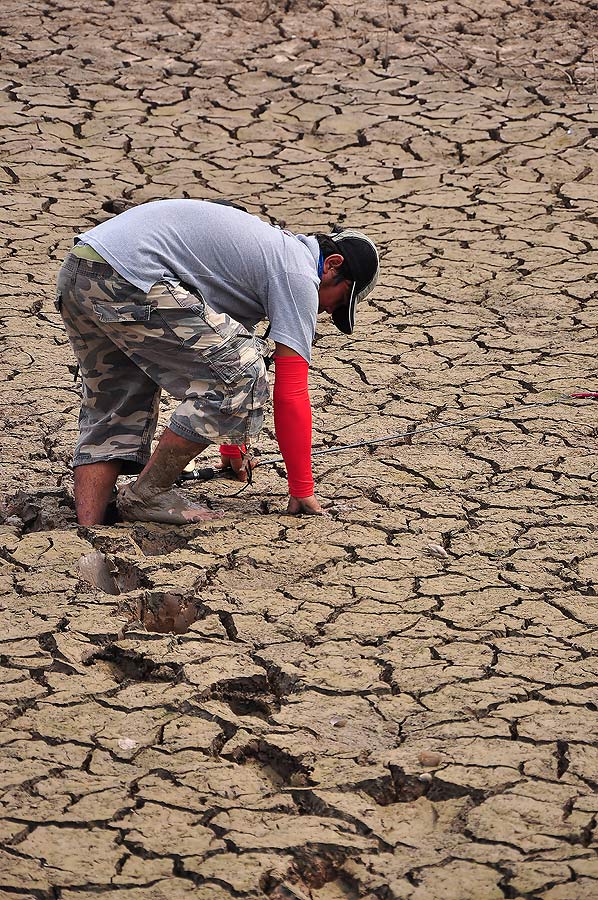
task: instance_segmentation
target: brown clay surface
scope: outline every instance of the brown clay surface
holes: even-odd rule
[[[563,392],[597,388],[596,293],[597,3],[562,0],[367,1],[161,2],[156,0],[4,0],[2,7],[2,261],[3,484],[10,502],[2,532],[0,900],[307,898],[314,900],[587,900],[598,896],[596,849],[597,794],[596,402],[557,400]],[[322,323],[311,381],[317,445],[427,428],[513,406],[503,416],[417,436],[410,443],[322,458],[316,464],[320,496],[338,504],[332,521],[284,517],[285,482],[274,469],[258,472],[258,485],[234,500],[230,481],[191,490],[228,511],[223,523],[180,529],[126,525],[77,532],[70,497],[69,453],[75,437],[78,402],[70,352],[52,303],[54,276],[75,232],[127,203],[179,196],[230,197],[296,230],[322,230],[342,221],[366,228],[384,249],[382,285],[360,312],[355,340]],[[276,448],[268,429],[261,450]]]

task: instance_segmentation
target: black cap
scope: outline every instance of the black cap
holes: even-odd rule
[[[338,246],[339,253],[344,257],[345,267],[353,280],[353,284],[348,302],[337,308],[332,315],[333,322],[340,331],[346,334],[351,334],[354,328],[355,310],[356,304],[371,292],[377,282],[379,270],[379,257],[375,244],[362,232],[347,229],[327,236]]]

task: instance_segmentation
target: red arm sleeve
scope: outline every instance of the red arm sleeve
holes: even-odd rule
[[[311,466],[312,416],[308,387],[308,362],[300,356],[275,356],[274,415],[275,431],[281,452],[286,464],[290,495],[299,498],[312,496],[314,492],[314,483]]]

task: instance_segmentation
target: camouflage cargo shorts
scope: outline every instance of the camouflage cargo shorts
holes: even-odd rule
[[[124,473],[137,473],[149,459],[156,426],[161,388],[181,402],[170,419],[169,428],[180,436],[199,443],[246,443],[262,429],[264,406],[269,398],[268,377],[262,354],[263,344],[235,320],[210,308],[200,296],[190,293],[179,284],[159,282],[146,294],[125,280],[109,265],[68,255],[58,275],[56,305],[61,313],[82,377],[82,400],[79,421],[79,437],[74,456],[74,466],[110,460],[123,460]]]

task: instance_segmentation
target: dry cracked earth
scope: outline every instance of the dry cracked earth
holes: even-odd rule
[[[598,815],[596,401],[568,395],[598,388],[596,353],[598,3],[569,0],[493,0],[174,2],[159,0],[4,0],[1,17],[2,341],[2,529],[0,900],[228,900],[232,898],[339,900],[587,900],[598,896],[596,821]],[[280,465],[258,470],[256,484],[236,498],[232,481],[188,488],[227,514],[220,523],[179,529],[144,525],[78,529],[73,515],[70,454],[76,433],[78,391],[69,347],[53,305],[55,275],[75,233],[133,203],[176,196],[235,199],[270,220],[304,232],[346,223],[366,229],[382,247],[383,271],[379,288],[361,310],[354,340],[322,321],[311,377],[317,447],[402,435],[397,440],[316,459],[319,495],[335,509],[328,521],[284,516],[286,485]],[[276,452],[270,415],[260,450]]]

